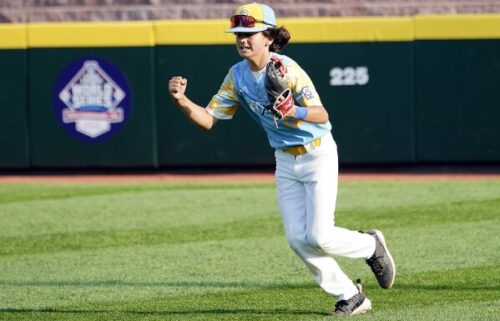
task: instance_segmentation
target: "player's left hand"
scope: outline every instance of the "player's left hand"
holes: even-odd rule
[[[291,89],[289,87],[289,79],[286,66],[280,58],[274,55],[273,55],[269,63],[267,64],[266,69],[265,86],[269,100],[272,105],[271,109],[276,119],[281,119],[285,117],[293,110],[294,104],[294,100]]]

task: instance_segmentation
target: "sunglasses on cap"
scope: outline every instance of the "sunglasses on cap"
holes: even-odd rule
[[[254,17],[245,15],[235,15],[230,18],[231,28],[241,26],[245,28],[250,28],[255,27],[255,22],[261,23],[275,27],[275,25],[266,22],[262,20],[255,19]]]

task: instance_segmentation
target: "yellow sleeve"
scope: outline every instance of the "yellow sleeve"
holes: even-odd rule
[[[322,102],[310,78],[304,70],[296,63],[292,63],[291,65],[287,66],[289,69],[289,74],[291,78],[291,87],[295,99],[298,104],[303,107],[314,106],[322,106]]]
[[[234,87],[234,83],[231,69],[225,78],[216,95],[213,96],[206,109],[209,113],[218,119],[232,119],[239,105],[238,97]]]

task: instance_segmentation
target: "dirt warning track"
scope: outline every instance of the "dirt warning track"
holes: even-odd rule
[[[134,182],[141,183],[181,182],[190,183],[220,182],[245,183],[274,182],[274,174],[272,171],[248,172],[243,171],[239,172],[204,171],[180,172],[171,171],[173,172],[149,173],[137,173],[85,174],[81,173],[75,174],[4,174],[0,174],[0,184],[32,183],[36,184],[55,183],[134,183]],[[340,173],[340,181],[412,181],[441,180],[472,180],[485,179],[500,180],[500,173],[382,173],[378,172],[368,173],[367,172],[359,173]]]

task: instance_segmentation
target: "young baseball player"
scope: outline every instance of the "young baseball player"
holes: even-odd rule
[[[235,35],[236,49],[243,60],[231,67],[220,88],[206,107],[201,107],[190,100],[185,94],[188,80],[180,76],[173,77],[169,82],[168,88],[172,98],[190,120],[204,130],[209,130],[220,120],[231,119],[239,107],[246,110],[255,121],[259,123],[266,133],[270,144],[275,150],[276,168],[275,172],[279,207],[282,217],[289,245],[305,263],[322,289],[336,297],[335,307],[331,314],[340,316],[363,313],[371,309],[371,302],[365,295],[359,283],[355,285],[341,269],[333,257],[337,255],[352,258],[363,258],[371,268],[381,288],[391,288],[394,282],[396,271],[394,262],[387,248],[383,234],[377,230],[358,232],[334,226],[334,217],[338,180],[338,165],[337,146],[332,137],[329,117],[311,80],[296,62],[278,52],[286,46],[291,36],[284,27],[277,27],[274,11],[268,6],[256,3],[239,6],[230,20],[231,28],[226,31]]]

